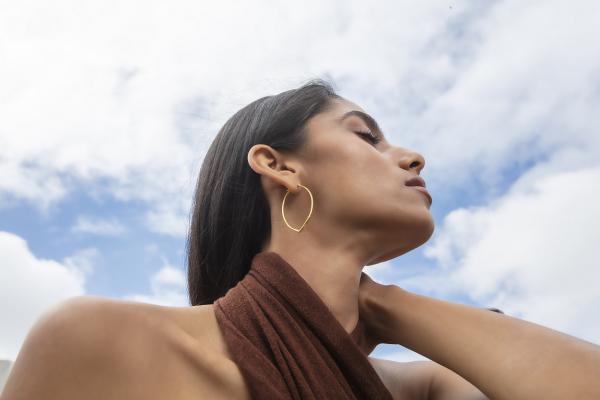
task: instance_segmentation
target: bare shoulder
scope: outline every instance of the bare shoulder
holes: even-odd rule
[[[145,399],[171,398],[176,399],[239,397],[240,381],[235,380],[235,364],[186,332],[173,318],[175,308],[90,296],[78,296],[62,302],[46,311],[36,322],[29,332],[16,359],[3,391],[3,400],[50,399],[114,399],[118,398]]]
[[[394,399],[411,400],[484,400],[488,399],[480,390],[455,372],[433,361],[424,360],[405,362],[400,362],[384,359],[369,357],[369,360],[385,385],[392,394]]]

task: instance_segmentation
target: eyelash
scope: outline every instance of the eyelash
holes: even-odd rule
[[[381,140],[382,139],[377,136],[373,135],[373,133],[368,131],[364,132],[359,131],[355,133],[357,133],[364,137],[370,142],[374,145],[377,145]]]

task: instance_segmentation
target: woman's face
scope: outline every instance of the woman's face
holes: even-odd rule
[[[306,226],[320,220],[337,227],[336,232],[363,232],[380,246],[378,257],[370,262],[372,264],[396,257],[426,242],[433,233],[434,223],[429,209],[431,204],[427,196],[413,187],[405,186],[406,180],[420,173],[426,162],[419,153],[389,143],[377,127],[367,123],[359,114],[346,114],[352,111],[365,112],[362,108],[344,99],[334,100],[330,109],[311,118],[307,124],[309,139],[303,154],[303,171],[300,182],[312,191],[315,203],[313,213]],[[381,139],[377,144],[371,143],[370,138],[357,132],[371,133]],[[309,209],[304,209],[305,215],[298,220],[301,225]]]

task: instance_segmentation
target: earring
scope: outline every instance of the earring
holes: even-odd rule
[[[300,232],[307,222],[311,216],[313,209],[313,198],[312,194],[309,189],[305,186],[298,184],[297,187],[301,187],[307,190],[310,196],[311,202],[310,211],[308,216],[300,228],[294,228],[290,226],[285,217],[284,212],[284,206],[286,198],[289,193],[289,189],[287,190],[282,203],[282,214],[284,221],[289,228],[297,232]]]

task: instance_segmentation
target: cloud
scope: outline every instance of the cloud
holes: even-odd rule
[[[168,235],[182,237],[186,235],[190,223],[188,215],[179,212],[169,205],[161,205],[149,211],[145,214],[145,219],[146,227],[151,231]],[[182,205],[182,209],[186,206]]]
[[[450,14],[444,2],[430,2],[414,8],[409,3],[388,2],[380,8],[367,7],[359,1],[352,4],[310,2],[297,5],[276,6],[257,3],[250,8],[237,3],[220,2],[208,4],[181,0],[174,6],[152,1],[142,10],[135,1],[123,1],[110,6],[64,0],[49,8],[35,4],[6,4],[0,19],[0,35],[11,38],[3,50],[12,63],[0,65],[0,90],[13,94],[0,100],[3,116],[0,128],[0,171],[10,171],[10,179],[1,179],[0,190],[8,197],[24,200],[43,211],[66,197],[76,183],[100,182],[93,190],[122,201],[142,201],[150,207],[146,215],[148,229],[174,236],[184,236],[194,184],[203,154],[225,120],[241,107],[258,97],[295,87],[306,79],[330,74],[345,85],[347,93],[357,95],[376,82],[395,83],[420,61],[417,57],[429,40],[439,34]],[[391,89],[378,86],[373,94],[385,95]],[[365,53],[357,57],[356,47]],[[414,24],[418,19],[429,22]],[[371,43],[376,36],[378,45]]]
[[[0,231],[0,254],[2,254],[2,265],[0,269],[0,320],[4,322],[0,339],[0,358],[15,359],[25,337],[32,325],[43,312],[54,304],[71,297],[85,294],[85,283],[87,276],[93,272],[93,259],[98,256],[97,250],[93,248],[83,249],[65,258],[62,262],[38,258],[32,253],[24,239],[10,232]]]
[[[123,296],[123,299],[133,301],[163,305],[181,307],[190,305],[187,296],[187,280],[184,270],[165,263],[162,268],[151,276],[150,280],[151,294],[134,294]]]
[[[560,167],[575,169],[596,158],[600,152],[600,120],[592,117],[600,106],[600,74],[600,43],[593,38],[598,34],[596,20],[600,14],[600,5],[595,2],[566,3],[555,1],[534,4],[514,1],[504,1],[490,7],[482,18],[466,20],[461,39],[453,43],[457,35],[450,34],[439,37],[436,43],[457,51],[457,62],[453,63],[444,90],[432,92],[420,113],[414,113],[402,130],[415,133],[415,140],[411,145],[426,155],[427,163],[424,173],[429,176],[434,191],[438,186],[441,192],[463,188],[465,196],[495,197],[508,174],[527,167],[566,149],[578,151],[577,165],[564,165]],[[466,45],[464,50],[454,47]]]
[[[99,218],[91,216],[87,216],[79,215],[75,223],[71,228],[71,232],[76,232],[89,233],[98,235],[117,236],[123,235],[126,231],[126,228],[117,219],[113,218],[109,220]]]
[[[565,172],[556,172],[544,175],[543,167],[521,177],[506,195],[485,206],[457,209],[447,215],[435,241],[424,250],[425,256],[436,261],[439,266],[435,271],[403,280],[399,285],[437,296],[448,297],[467,294],[474,303],[487,307],[498,307],[507,314],[543,325],[600,345],[600,322],[594,310],[600,309],[600,293],[597,288],[600,277],[600,268],[597,262],[598,234],[600,218],[600,166]]]
[[[466,292],[476,301],[598,342],[598,324],[589,318],[598,303],[591,285],[597,277],[591,238],[597,235],[597,210],[590,199],[597,201],[594,170],[600,153],[600,89],[600,43],[597,39],[600,3],[593,1],[524,2],[516,0],[481,2],[429,2],[390,1],[373,4],[357,1],[324,3],[315,1],[285,4],[177,1],[173,3],[151,1],[142,9],[136,1],[98,2],[63,0],[47,5],[40,3],[6,2],[0,15],[0,35],[11,39],[3,43],[3,54],[10,63],[0,63],[0,110],[0,208],[24,201],[44,213],[67,198],[82,183],[93,195],[142,204],[144,222],[150,231],[177,237],[185,236],[195,181],[203,155],[218,130],[236,110],[259,97],[295,87],[309,77],[330,76],[342,94],[374,115],[392,143],[422,153],[427,161],[423,174],[436,203],[453,207],[430,244],[425,245],[426,253],[439,268],[401,279],[389,264],[373,273],[432,294],[463,296]],[[167,304],[186,304],[180,270],[166,264],[151,281],[151,294],[132,297]],[[62,263],[34,258],[22,241],[11,239],[12,248],[33,265],[53,265],[46,268],[69,293],[82,292],[85,273],[69,267],[69,259]],[[120,230],[86,216],[79,227],[100,233]],[[573,179],[582,183],[576,187],[566,181]],[[11,296],[0,304],[12,304]]]
[[[8,207],[20,201],[25,200],[34,204],[43,214],[47,214],[51,205],[55,204],[64,198],[67,194],[67,190],[60,178],[54,170],[47,170],[26,160],[16,160],[8,158],[6,152],[2,150],[2,131],[0,131],[0,208]],[[27,183],[35,182],[35,184],[27,184]]]
[[[427,159],[426,180],[433,191],[450,192],[475,179],[482,193],[495,191],[507,168],[524,165],[562,147],[579,146],[596,155],[600,146],[594,135],[600,123],[592,117],[600,105],[599,85],[600,45],[595,39],[598,4],[594,1],[527,3],[516,1],[474,3],[457,0],[450,9],[445,1],[421,2],[418,8],[410,1],[386,1],[375,7],[360,1],[276,5],[258,2],[250,8],[237,3],[222,2],[207,4],[181,0],[174,6],[152,1],[142,10],[134,0],[103,4],[64,0],[49,8],[38,4],[6,3],[0,19],[0,35],[12,38],[3,49],[10,62],[0,66],[0,89],[7,94],[0,102],[3,112],[0,134],[0,200],[6,206],[10,199],[24,200],[43,211],[67,197],[75,183],[99,182],[93,190],[121,201],[142,201],[149,209],[143,214],[149,230],[178,237],[185,236],[194,184],[204,152],[226,119],[241,107],[259,97],[294,87],[315,76],[330,77],[343,95],[357,102],[376,116],[393,143],[420,151]]]

